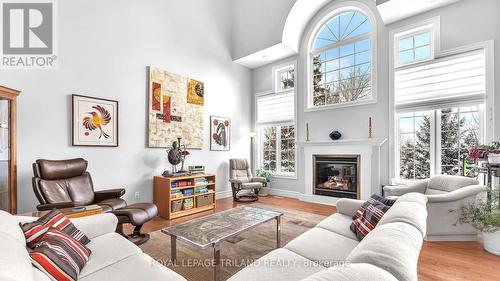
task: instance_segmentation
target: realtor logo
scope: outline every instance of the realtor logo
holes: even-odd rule
[[[2,68],[52,68],[56,67],[57,57],[55,53],[55,39],[54,2],[49,0],[43,1],[24,3],[17,1],[5,1],[1,2],[2,26],[1,30],[2,34],[1,65]]]

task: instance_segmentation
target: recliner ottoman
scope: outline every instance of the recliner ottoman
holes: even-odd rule
[[[144,243],[149,240],[149,234],[145,234],[140,232],[143,224],[157,216],[158,212],[156,205],[152,203],[136,203],[114,211],[112,212],[117,216],[118,220],[117,232],[125,236],[126,236],[123,231],[123,223],[130,223],[135,227],[132,234],[128,235],[132,240],[135,244],[139,245]]]

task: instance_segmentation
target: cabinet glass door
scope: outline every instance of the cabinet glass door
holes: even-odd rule
[[[9,169],[10,153],[9,149],[10,145],[9,140],[9,100],[0,100],[0,209],[2,210],[9,211]]]

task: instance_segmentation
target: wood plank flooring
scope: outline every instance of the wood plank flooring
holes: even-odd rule
[[[484,251],[480,243],[476,242],[425,242],[420,255],[418,267],[419,280],[424,281],[444,280],[455,281],[461,281],[470,280],[479,281],[500,280],[500,257],[495,256]],[[289,198],[273,196],[259,198],[260,203],[271,205],[278,207],[328,216],[336,212],[335,207],[326,205],[305,202]],[[238,203],[233,201],[231,197],[217,200],[217,208],[213,211],[209,211],[169,221],[158,217],[146,224],[143,228],[143,232],[152,232],[160,229],[164,227],[172,225],[232,208],[241,205],[252,204],[250,203]],[[126,231],[131,232],[132,227],[125,227]]]

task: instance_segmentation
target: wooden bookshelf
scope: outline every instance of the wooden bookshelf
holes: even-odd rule
[[[154,202],[158,208],[159,216],[168,219],[173,219],[209,210],[215,209],[216,205],[215,197],[216,189],[216,176],[212,174],[194,174],[196,175],[177,177],[170,177],[154,176]],[[185,199],[189,198],[193,199],[193,208],[189,209],[183,209],[176,211],[172,210],[173,203],[171,202],[182,200],[183,204]],[[212,199],[212,204],[202,206],[198,206],[198,197],[203,196],[204,195],[209,195]],[[187,195],[183,195],[183,197],[171,198],[172,192],[179,192],[183,193],[192,188],[192,194]],[[209,191],[208,193],[196,193],[196,187],[200,186],[206,186]],[[205,184],[196,184],[196,180],[201,178],[205,178],[208,182]],[[185,183],[185,186],[175,186],[181,183]]]

